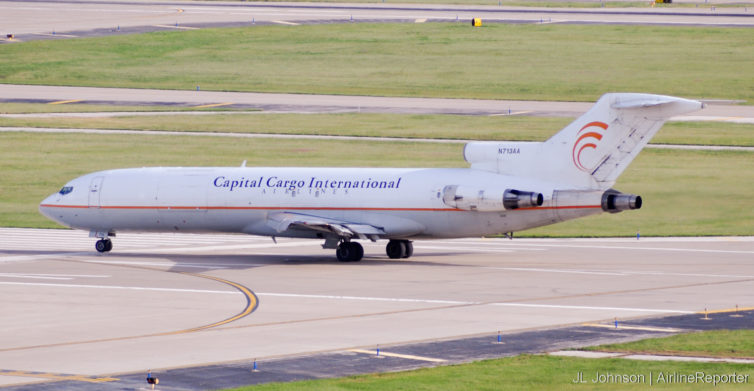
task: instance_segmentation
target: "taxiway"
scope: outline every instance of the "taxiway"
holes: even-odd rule
[[[316,241],[280,240],[277,245],[268,238],[235,235],[125,234],[116,238],[114,252],[104,255],[96,254],[86,233],[66,230],[0,229],[0,307],[6,315],[0,327],[0,386],[50,380],[39,374],[72,374],[86,378],[103,378],[113,374],[258,359],[262,360],[420,342],[457,339],[498,332],[509,333],[593,322],[633,319],[649,316],[693,314],[702,311],[754,306],[754,238],[558,239],[474,239],[415,242],[415,256],[409,261],[389,261],[382,245],[365,243],[366,257],[361,263],[341,264]]]

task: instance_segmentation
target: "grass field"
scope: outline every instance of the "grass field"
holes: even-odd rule
[[[298,134],[453,139],[540,141],[545,140],[571,122],[573,118],[558,118],[503,116],[490,117],[486,116],[383,114],[258,114],[230,114],[206,116],[165,115],[147,116],[123,116],[103,118],[0,118],[0,126],[117,129],[175,131]],[[651,142],[664,144],[754,146],[754,125],[713,122],[670,122],[665,125]],[[0,105],[0,112],[44,112],[46,105],[19,108]],[[71,112],[85,111],[89,105],[76,105],[71,107]],[[92,108],[89,111],[111,111]]]
[[[482,28],[472,28],[464,23],[390,24],[349,24],[290,26],[269,26],[156,33],[54,41],[33,41],[0,46],[0,82],[7,83],[152,88],[218,90],[435,97],[591,101],[608,91],[633,91],[668,94],[692,98],[739,99],[754,103],[754,52],[751,48],[751,29],[741,28],[560,25],[489,24]]]
[[[206,138],[202,137],[7,133],[0,133],[0,141],[6,150],[0,157],[3,185],[0,189],[0,226],[31,227],[56,227],[37,212],[37,205],[46,196],[58,190],[68,180],[89,172],[111,168],[169,165],[186,166],[236,166],[246,159],[249,166],[288,166],[463,167],[462,144],[297,140]],[[606,214],[525,232],[537,236],[634,236],[638,230],[643,235],[754,235],[754,210],[751,206],[751,192],[754,181],[754,154],[746,152],[706,152],[663,150],[645,150],[624,174],[616,187],[621,190],[643,195],[645,203],[642,209],[613,215]]]
[[[681,334],[665,338],[643,340],[622,344],[611,344],[585,348],[585,350],[629,353],[708,357],[729,357],[754,359],[754,330],[718,330],[701,333]]]
[[[663,361],[655,362],[620,359],[587,359],[538,355],[521,355],[515,357],[475,362],[470,364],[447,366],[403,372],[363,375],[344,378],[284,383],[273,383],[235,389],[240,390],[280,391],[304,389],[311,390],[470,390],[600,390],[604,389],[637,390],[655,389],[662,390],[747,390],[754,382],[754,365]],[[700,356],[741,357],[754,357],[754,347],[751,342],[754,331],[749,330],[736,331],[720,331],[686,334],[667,338],[649,339],[627,344],[611,345],[611,351],[633,351],[633,346],[642,346],[644,352],[656,354],[681,351],[689,347],[697,349]],[[658,375],[675,373],[687,375],[697,372],[713,375],[724,375],[734,373],[748,375],[748,382],[736,384],[721,384],[657,383]],[[603,384],[590,382],[597,374],[636,375],[637,382],[632,384]],[[573,384],[574,379],[580,371],[588,384]],[[724,354],[726,347],[742,354],[733,356]],[[639,375],[643,375],[643,381],[639,381]]]
[[[754,369],[751,365],[737,364],[715,364],[668,362],[649,362],[615,359],[586,359],[530,355],[523,355],[510,358],[477,362],[469,364],[425,369],[407,372],[374,374],[335,379],[265,384],[235,389],[237,391],[334,390],[423,390],[471,391],[488,390],[602,390],[607,389],[630,390],[710,390],[748,390],[754,380]],[[750,376],[747,384],[725,384],[714,387],[710,384],[654,384],[650,387],[648,378],[652,376],[655,383],[659,372],[691,374],[699,371],[710,374],[729,374],[733,372]],[[592,384],[591,380],[598,373],[644,375],[644,381],[636,384]],[[573,384],[574,379],[580,371],[588,384]]]

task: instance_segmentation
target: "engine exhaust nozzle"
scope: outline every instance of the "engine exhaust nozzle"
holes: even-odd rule
[[[642,199],[640,195],[626,194],[610,189],[603,194],[601,204],[602,209],[607,212],[616,213],[626,210],[640,209],[642,205]]]

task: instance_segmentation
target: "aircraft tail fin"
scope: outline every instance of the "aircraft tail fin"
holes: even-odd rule
[[[661,127],[668,118],[703,108],[702,102],[667,96],[629,93],[610,93],[602,96],[591,109],[541,145],[544,156],[556,156],[561,163],[557,169],[557,177],[567,180],[572,179],[581,183],[585,178],[596,183],[598,188],[605,189],[610,187]]]
[[[620,175],[646,145],[667,119],[677,115],[698,110],[704,106],[701,102],[668,96],[631,93],[609,93],[602,96],[591,109],[546,141],[541,143],[525,142],[475,142],[467,144],[463,155],[474,168],[512,175],[521,175],[568,185],[573,188],[606,190],[611,187]]]

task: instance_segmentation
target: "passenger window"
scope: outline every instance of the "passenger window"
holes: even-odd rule
[[[66,186],[62,188],[59,193],[62,195],[68,194],[68,193],[72,192],[73,188],[72,186]]]

